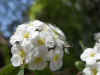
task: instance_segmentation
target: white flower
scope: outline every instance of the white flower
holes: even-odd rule
[[[43,32],[39,32],[39,33],[36,37],[32,39],[34,45],[37,46],[41,46],[45,45],[46,47],[50,48],[55,46],[55,41],[52,35],[51,36],[49,32],[47,32],[41,31]]]
[[[49,26],[51,29],[52,32],[53,30],[53,34],[56,40],[58,38],[64,40],[66,39],[64,33],[57,27],[50,24],[49,23]]]
[[[81,75],[100,75],[100,64],[96,64],[91,66],[85,66],[87,67],[83,70],[83,74]]]
[[[37,47],[40,46],[45,46],[46,41],[45,37],[41,37],[39,34],[38,36],[35,36],[37,37],[33,39],[33,45]]]
[[[87,65],[91,65],[96,63],[96,61],[100,59],[100,54],[97,52],[98,51],[93,48],[88,48],[85,50],[84,51],[81,56],[81,60],[85,61]]]
[[[34,30],[39,31],[47,31],[48,30],[48,26],[43,22],[38,20],[34,20],[36,21],[33,21],[27,24],[28,25],[34,29]]]
[[[54,50],[52,50],[49,52],[50,56],[50,69],[53,71],[59,70],[62,66],[63,64],[63,51],[58,49]]]
[[[10,41],[11,46],[12,45],[17,41],[22,41],[22,39],[18,36],[15,34],[11,36]]]
[[[56,39],[56,42],[57,46],[63,49],[65,42],[64,41],[60,39]]]
[[[42,70],[47,66],[47,62],[48,58],[47,59],[48,52],[46,47],[42,46],[40,47],[39,47],[35,49],[36,53],[33,55],[33,59],[29,64],[29,69],[34,70]]]
[[[39,56],[33,58],[35,59],[30,63],[29,64],[29,69],[32,70],[43,70],[47,65],[47,61],[45,61],[43,57]]]
[[[29,63],[30,62],[32,58],[33,52],[31,48],[28,48],[28,49],[21,46],[19,45],[21,44],[14,44],[12,48],[11,47],[12,56],[13,54],[12,58],[14,55],[19,55],[24,63],[25,64]]]
[[[13,55],[13,57],[11,59],[12,65],[16,67],[21,66],[23,64],[23,60],[20,55],[15,55],[17,54]]]
[[[45,39],[45,46],[49,48],[53,48],[55,46],[56,42],[52,34],[48,31],[49,32],[45,31],[47,32],[44,31],[40,33],[40,37],[46,38]]]
[[[10,39],[10,43],[13,45],[16,41],[20,41],[24,42],[25,45],[25,42],[33,40],[31,39],[34,38],[37,34],[38,36],[38,32],[35,32],[32,28],[28,26],[23,24],[24,25],[19,25],[17,28],[15,33],[14,34]],[[34,32],[34,36],[33,34]]]
[[[17,29],[16,33],[15,31],[15,34],[24,40],[24,39],[28,39],[32,38],[32,34],[34,33],[34,30],[33,30],[27,26],[25,27],[24,27],[20,30]]]

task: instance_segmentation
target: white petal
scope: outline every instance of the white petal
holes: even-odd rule
[[[27,29],[28,26],[25,24],[20,24],[22,25],[18,25],[18,28],[17,26],[16,31],[21,31]]]
[[[10,43],[11,45],[15,44],[16,41],[22,41],[22,37],[18,35],[13,35],[10,39]]]
[[[33,63],[29,64],[29,67],[27,67],[31,70],[44,70],[42,69],[46,68],[47,64],[46,62],[43,62],[39,64],[35,64]]]
[[[82,61],[86,61],[86,60],[89,56],[91,53],[91,52],[95,52],[93,50],[93,48],[89,48],[85,49],[83,53],[82,53],[80,57]]]
[[[95,57],[96,60],[100,60],[100,54],[98,52]]]
[[[60,61],[56,63],[55,63],[51,61],[50,63],[50,67],[51,71],[55,71],[60,69],[61,68],[63,64],[62,60]]]
[[[92,65],[96,63],[96,60],[91,58],[87,58],[89,59],[86,59],[86,64],[88,65]]]
[[[25,58],[25,62],[26,64],[30,63],[33,59],[33,54],[36,54],[31,51],[28,53],[27,52],[27,56]]]
[[[33,25],[35,26],[39,26],[45,24],[43,22],[39,20],[35,20],[34,22],[33,20]]]
[[[66,39],[64,33],[57,27],[50,24],[49,25],[49,26],[53,31],[58,32],[56,33],[60,36],[58,37],[64,40]]]
[[[53,37],[49,35],[49,36],[46,37],[44,36],[46,39],[46,46],[49,48],[53,48],[55,46],[56,42]]]
[[[87,67],[83,70],[83,74],[81,75],[92,75],[92,73],[89,67]]]
[[[22,58],[18,55],[13,55],[11,59],[12,65],[16,67],[20,66],[24,63],[23,62]]]
[[[11,53],[14,54],[19,54],[20,50],[16,44],[14,44],[11,49]]]
[[[32,30],[31,35],[32,40],[36,39],[39,35],[39,32],[35,31],[34,33]]]
[[[99,72],[95,75],[100,75],[100,72]]]
[[[43,21],[36,20],[34,21],[33,22],[34,28],[39,30],[39,31],[43,30],[43,28],[45,24],[46,23],[41,22]]]

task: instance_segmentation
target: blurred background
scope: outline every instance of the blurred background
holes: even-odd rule
[[[10,60],[11,55],[10,50],[11,46],[9,43],[9,38],[14,32],[16,28],[16,26],[33,20],[38,19],[42,21],[56,25],[61,29],[62,29],[65,34],[67,38],[67,40],[72,47],[70,48],[69,49],[70,54],[64,56],[64,65],[60,71],[54,72],[52,73],[55,75],[81,75],[80,70],[75,66],[75,62],[80,61],[80,55],[85,47],[93,47],[95,39],[94,38],[94,33],[100,32],[100,0],[0,0],[0,71],[2,72],[2,69],[10,68],[9,65],[11,63]],[[26,69],[25,70],[25,75],[37,75],[44,74],[42,75],[47,75],[48,71],[48,70],[42,72],[42,71],[38,74],[36,74],[33,72]],[[6,71],[6,73],[2,73],[0,75],[9,75],[9,73],[13,75],[16,75],[18,68],[12,68],[12,72]]]

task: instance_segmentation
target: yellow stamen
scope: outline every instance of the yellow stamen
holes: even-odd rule
[[[55,30],[52,31],[57,35],[60,34]]]
[[[28,32],[24,34],[24,38],[29,38],[30,36],[29,32]]]
[[[37,41],[39,45],[45,45],[45,39],[41,38]]]
[[[34,25],[31,23],[27,25],[32,26]]]
[[[59,54],[56,54],[53,59],[54,62],[57,62],[59,60],[60,56]]]
[[[94,53],[91,53],[90,56],[93,57],[97,54]]]
[[[92,68],[93,75],[97,75],[97,69],[95,67],[93,70]]]
[[[43,60],[43,58],[41,57],[36,57],[34,63],[36,64],[40,64]]]
[[[24,59],[26,55],[25,51],[24,50],[20,50],[20,56]]]

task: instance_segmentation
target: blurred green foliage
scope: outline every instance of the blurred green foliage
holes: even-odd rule
[[[19,71],[19,68],[16,68],[14,67],[10,64],[8,64],[8,65],[1,69],[0,71],[0,75],[17,75],[18,71]]]

